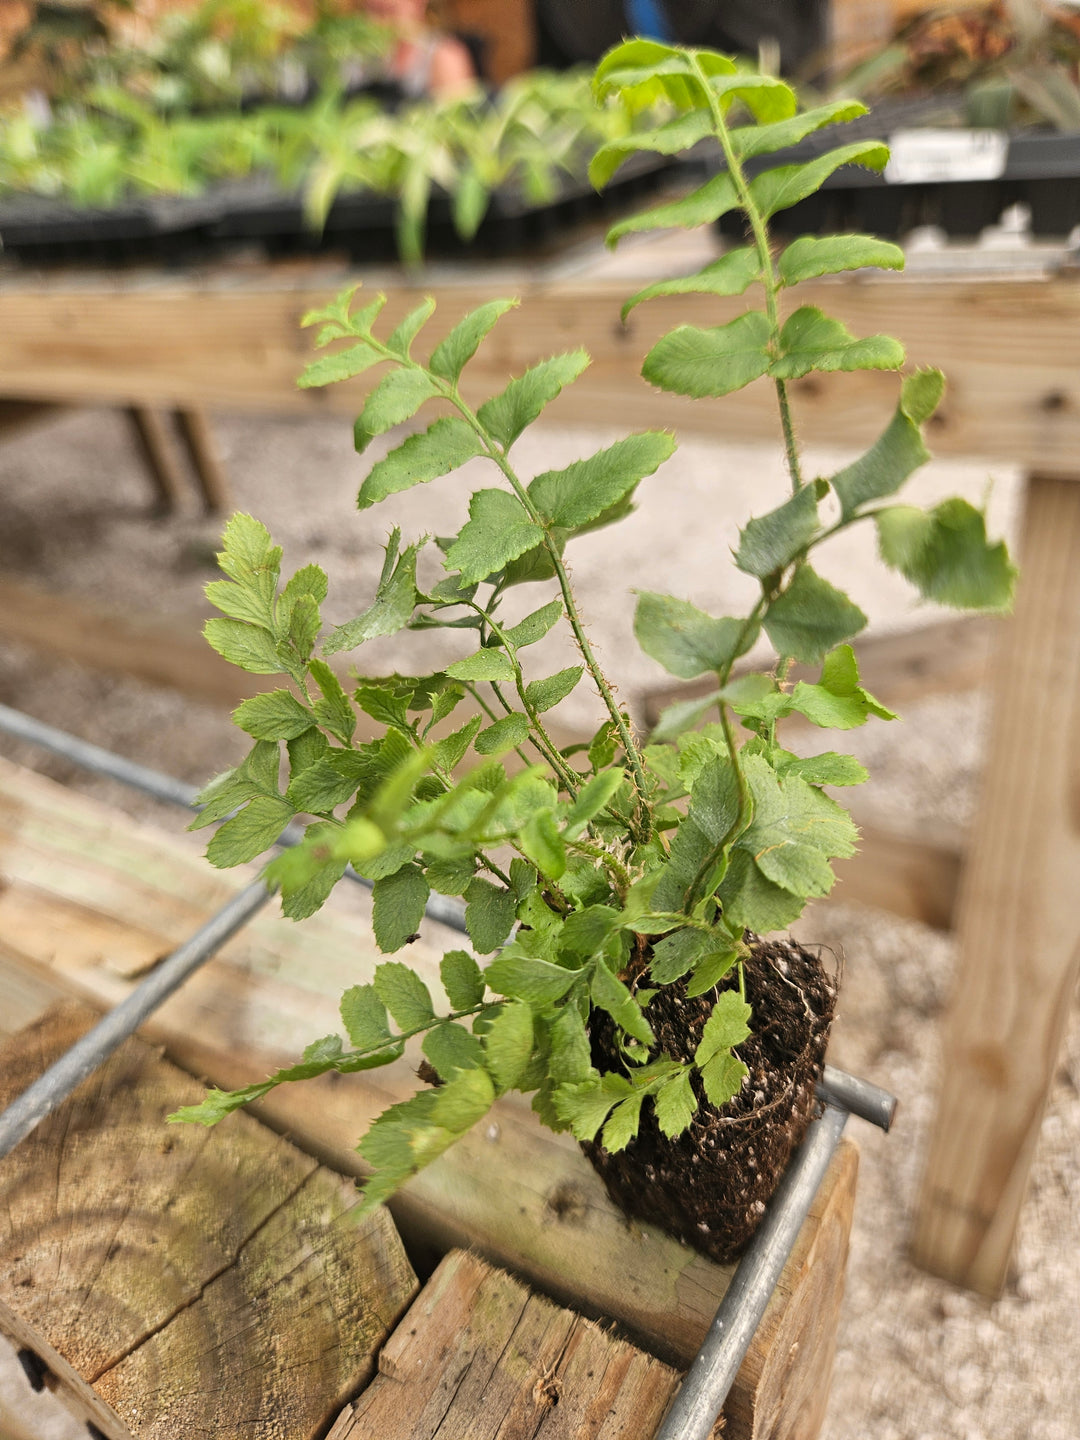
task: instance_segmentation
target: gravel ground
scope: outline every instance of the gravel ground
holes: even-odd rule
[[[827,1440],[1074,1440],[1080,1432],[1080,1371],[1075,1362],[1074,1318],[1080,1305],[1078,1174],[1080,1130],[1080,1037],[1073,1026],[1044,1125],[1019,1241],[1014,1281],[997,1305],[987,1305],[915,1271],[904,1258],[940,1061],[934,1023],[950,982],[952,941],[918,925],[836,902],[813,910],[801,923],[800,936],[825,943],[844,958],[845,984],[831,1054],[833,1061],[890,1088],[903,1099],[899,1122],[889,1138],[858,1125],[863,1164]],[[201,593],[218,528],[192,514],[161,522],[145,518],[146,488],[120,417],[84,411],[0,449],[0,571],[14,578],[82,596],[105,609],[183,619],[206,613]],[[628,587],[668,589],[717,611],[742,603],[746,594],[726,555],[741,517],[777,504],[785,486],[779,457],[757,448],[684,443],[675,459],[641,488],[639,511],[617,531],[579,540],[571,553],[576,589],[596,645],[627,701],[666,679],[633,645]],[[447,533],[460,526],[469,487],[492,482],[477,465],[357,516],[353,502],[362,470],[340,421],[219,417],[216,428],[240,506],[261,516],[284,547],[287,568],[318,559],[333,577],[328,617],[342,621],[368,603],[387,529],[400,522],[406,534]],[[243,748],[220,709],[5,646],[0,649],[0,700],[196,782],[234,761]],[[859,804],[859,816],[909,831],[965,824],[971,817],[982,749],[986,706],[978,695],[923,701],[898,725],[870,727],[849,739],[875,776]],[[930,607],[915,609],[905,588],[849,537],[838,537],[820,567],[864,605],[876,633],[913,627],[938,617]],[[612,432],[545,429],[520,446],[519,465],[525,475],[568,462],[615,438]],[[175,814],[2,739],[3,753],[175,828]],[[955,491],[981,499],[989,470],[977,464],[937,463],[919,475],[911,491],[924,501]],[[370,668],[414,670],[444,654],[445,636],[417,635],[378,643],[364,662]],[[990,501],[991,529],[1014,531],[1018,477],[999,467]],[[595,722],[595,708],[582,685],[566,708],[564,723],[579,730]],[[569,662],[556,642],[534,651],[545,674]],[[845,457],[813,454],[808,468],[826,470]],[[539,586],[518,601],[530,610],[543,601]]]

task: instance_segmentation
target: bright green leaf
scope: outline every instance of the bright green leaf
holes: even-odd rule
[[[242,702],[232,714],[233,722],[257,740],[287,740],[295,738],[312,726],[312,715],[290,691],[282,689],[260,693]]]
[[[402,1032],[416,1030],[429,1024],[435,1018],[429,990],[417,974],[407,964],[388,960],[376,966],[374,974],[374,990]]]
[[[564,844],[551,810],[539,810],[528,819],[518,836],[518,844],[527,857],[548,880],[559,881],[566,869],[566,853]]]
[[[517,899],[514,893],[476,876],[465,891],[466,904],[466,927],[478,954],[488,954],[497,949],[507,938],[514,925]]]
[[[423,1052],[443,1081],[450,1081],[458,1070],[482,1067],[485,1063],[484,1048],[479,1041],[468,1029],[456,1022],[444,1021],[427,1032],[422,1043]]]
[[[278,656],[274,638],[266,629],[236,620],[215,617],[206,621],[202,633],[211,646],[228,661],[251,673],[260,674],[284,673],[286,667]]]
[[[298,388],[313,388],[350,379],[362,373],[376,364],[383,358],[377,350],[365,341],[321,357],[308,364],[296,381]]]
[[[358,496],[358,508],[366,509],[391,495],[449,473],[483,452],[481,441],[465,420],[459,417],[442,417],[424,431],[411,435],[374,465],[362,484]]]
[[[853,337],[843,324],[812,306],[804,306],[794,312],[785,323],[780,334],[780,356],[769,365],[769,373],[777,379],[798,379],[813,370],[822,372],[899,369],[905,361],[905,352],[899,342],[883,334],[860,339]]]
[[[226,868],[251,861],[275,844],[285,826],[293,817],[293,807],[284,799],[261,796],[252,801],[232,819],[226,821],[211,837],[207,850],[207,858],[216,868]]]
[[[530,733],[530,725],[527,717],[518,711],[504,716],[478,733],[475,742],[475,748],[480,755],[499,754],[521,745],[527,740]]]
[[[529,496],[543,516],[554,526],[571,529],[587,524],[628,496],[642,479],[654,473],[674,452],[675,441],[669,432],[648,431],[628,436],[601,451],[562,470],[547,472],[536,477],[528,487]]]
[[[376,940],[382,953],[393,953],[402,947],[419,929],[430,893],[427,882],[419,868],[414,864],[406,864],[392,874],[375,881],[373,888],[373,924]],[[398,1018],[392,1004],[382,995],[392,1013]]]
[[[582,678],[584,671],[582,666],[573,666],[560,671],[553,675],[530,682],[524,689],[525,703],[537,712],[545,712],[558,704],[570,694]]]
[[[720,1109],[738,1094],[745,1078],[749,1073],[748,1067],[740,1060],[729,1053],[722,1053],[713,1057],[702,1069],[702,1080],[707,1099],[713,1105]]]
[[[528,515],[518,499],[506,491],[497,489],[484,489],[472,493],[469,506],[470,519],[446,554],[447,567],[460,571],[463,583],[478,582],[503,569],[508,563],[543,541],[545,533]]]
[[[697,1102],[692,1089],[689,1070],[682,1070],[663,1084],[656,1092],[654,1101],[657,1123],[662,1133],[670,1139],[676,1138],[690,1126],[697,1109]]]
[[[904,252],[900,247],[873,237],[857,235],[832,236],[802,236],[791,242],[780,255],[777,266],[778,275],[783,284],[790,286],[812,278],[869,267],[901,271],[905,262]]]
[[[781,506],[761,517],[751,519],[740,532],[740,544],[734,562],[743,571],[761,579],[783,570],[809,545],[819,529],[817,490],[815,484],[805,484]]]
[[[817,191],[829,177],[844,165],[858,165],[880,173],[888,162],[889,146],[877,141],[859,141],[830,151],[809,161],[775,168],[758,175],[750,184],[750,193],[765,219],[782,210],[793,206]]]
[[[502,1006],[485,1034],[483,1042],[488,1070],[494,1078],[499,1093],[515,1088],[523,1076],[531,1055],[533,1042],[533,1018],[531,1009],[525,1003],[513,1003]]]
[[[358,617],[336,628],[323,646],[323,653],[329,655],[357,648],[368,640],[381,636],[395,634],[407,624],[412,617],[418,598],[416,586],[416,561],[419,545],[410,545],[402,553],[389,577],[380,582],[373,604]]]
[[[767,348],[770,336],[770,323],[762,311],[750,310],[725,325],[708,329],[687,325],[678,326],[659,340],[646,357],[642,370],[644,378],[663,390],[695,398],[724,396],[744,387],[767,372],[771,358]]]
[[[373,438],[412,418],[425,402],[439,393],[438,387],[424,370],[401,367],[392,371],[384,377],[368,397],[363,409],[354,426],[354,446],[361,454]]]
[[[646,591],[639,593],[634,625],[634,633],[642,649],[672,674],[682,679],[690,679],[708,671],[721,670],[750,649],[757,638],[758,626],[754,623],[729,617],[713,618],[687,602],[668,596]]]
[[[513,379],[502,393],[483,403],[477,412],[477,418],[495,440],[508,450],[525,429],[537,419],[549,403],[581,374],[590,362],[587,352],[581,349],[540,362],[528,370],[521,377]]]
[[[474,681],[513,682],[515,675],[514,666],[508,655],[502,650],[487,647],[446,667],[446,673],[452,677],[465,681]]]
[[[353,986],[343,994],[340,1004],[342,1022],[351,1043],[357,1049],[373,1048],[390,1039],[390,1032],[385,1005],[371,984]]]
[[[445,953],[440,965],[440,977],[450,1003],[455,1011],[467,1010],[483,1002],[486,986],[482,973],[475,959],[463,950],[452,950]]]
[[[502,315],[520,303],[513,299],[498,299],[486,303],[467,315],[432,352],[428,367],[432,373],[452,383],[456,383],[463,369],[475,354],[480,344]]]
[[[505,632],[508,640],[515,648],[520,649],[537,642],[547,634],[564,614],[564,609],[562,599],[556,599],[527,616],[520,622]]]
[[[662,280],[649,285],[637,293],[623,305],[621,313],[623,320],[640,303],[658,297],[689,294],[710,294],[720,296],[739,296],[760,276],[760,263],[756,250],[751,247],[742,247],[728,252],[693,275]]]
[[[1003,541],[992,545],[987,541],[984,514],[965,500],[954,497],[925,512],[909,506],[893,506],[878,512],[875,517],[882,558],[912,583],[924,598],[960,609],[1008,610],[1012,603],[1016,572]]]
[[[919,370],[903,379],[898,407],[886,430],[866,453],[832,477],[830,482],[841,503],[843,519],[848,520],[866,503],[894,494],[917,468],[922,466],[930,457],[922,438],[921,427],[937,407],[944,393],[944,378],[939,370]]]
[[[750,1033],[749,1021],[752,1007],[734,990],[727,990],[717,998],[704,1029],[694,1057],[696,1065],[701,1068],[723,1050],[728,1050],[746,1040]]]
[[[820,663],[827,651],[860,631],[867,623],[865,614],[849,598],[818,575],[810,566],[804,564],[798,567],[788,587],[769,607],[763,621],[764,628],[778,653],[806,663]]]
[[[638,1133],[642,1103],[645,1097],[643,1091],[629,1097],[617,1105],[604,1125],[601,1138],[602,1147],[609,1153],[617,1153],[625,1149]]]
[[[553,1004],[567,992],[579,977],[580,971],[569,970],[544,960],[505,952],[488,966],[485,975],[488,986],[495,993],[523,1001],[535,1008]]]

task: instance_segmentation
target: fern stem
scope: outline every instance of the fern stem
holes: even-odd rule
[[[770,327],[770,349],[776,353],[780,332],[778,297],[780,287],[773,264],[765,221],[754,199],[735,151],[720,102],[696,56],[691,51],[691,59],[706,98],[740,206],[750,224],[761,269],[761,278],[765,296],[766,312]],[[792,419],[785,380],[776,378],[774,382],[780,412],[787,463],[793,492],[797,492],[803,485],[799,452]]]

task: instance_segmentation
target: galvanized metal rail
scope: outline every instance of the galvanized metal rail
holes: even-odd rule
[[[896,1111],[896,1099],[878,1087],[827,1065],[816,1091],[824,1106],[787,1170],[747,1251],[740,1261],[703,1344],[655,1440],[707,1440],[838,1145],[850,1113],[888,1131]],[[213,955],[269,899],[272,891],[259,880],[237,895],[171,955],[0,1115],[0,1158],[6,1155],[89,1076],[190,974]],[[0,705],[0,731],[37,745],[95,772],[113,778],[156,798],[191,809],[196,789]],[[464,931],[461,908],[445,901],[428,907],[429,916]],[[277,843],[294,844],[302,837],[301,827],[292,825]],[[362,884],[370,883],[347,871]]]

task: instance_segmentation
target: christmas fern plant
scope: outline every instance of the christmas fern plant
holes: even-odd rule
[[[885,165],[886,147],[865,141],[746,179],[742,164],[864,111],[856,101],[800,112],[786,83],[739,69],[726,56],[632,40],[606,56],[596,75],[597,91],[637,110],[665,100],[678,112],[662,126],[605,144],[592,164],[599,185],[636,149],[673,153],[711,135],[721,145],[727,168],[688,197],[619,223],[609,238],[656,227],[702,225],[736,209],[746,218],[749,242],[692,276],[649,286],[625,310],[660,294],[739,295],[756,285],[762,302],[726,325],[679,325],[644,358],[644,377],[660,389],[700,398],[724,396],[766,376],[775,389],[792,494],[744,526],[733,562],[760,585],[748,615],[714,617],[671,595],[641,594],[634,627],[643,649],[677,678],[716,677],[712,693],[669,710],[648,743],[635,734],[590,646],[571,586],[566,555],[573,539],[628,513],[636,490],[675,450],[668,432],[638,432],[569,467],[523,478],[511,456],[518,438],[589,364],[584,350],[541,361],[474,410],[461,396],[460,375],[512,301],[496,300],[469,314],[419,360],[430,300],[386,333],[382,296],[355,309],[353,291],[307,317],[327,353],[307,367],[301,385],[335,384],[380,367],[354,428],[357,451],[435,402],[444,412],[372,465],[359,489],[360,510],[483,456],[493,483],[471,495],[468,520],[442,547],[443,578],[422,588],[416,574],[423,539],[404,544],[394,531],[370,608],[320,639],[328,579],[312,564],[280,583],[281,553],[259,522],[240,514],[228,524],[206,637],[221,655],[256,674],[281,674],[282,687],[244,701],[234,717],[255,743],[246,761],[207,786],[196,826],[218,825],[207,851],[214,865],[237,865],[263,854],[294,815],[312,817],[303,843],[272,858],[264,873],[294,919],[313,913],[350,865],[374,884],[373,929],[382,952],[393,955],[415,938],[431,892],[463,898],[471,949],[451,949],[441,961],[442,999],[402,960],[388,960],[341,998],[342,1035],[316,1040],[295,1066],[236,1092],[216,1092],[173,1117],[210,1124],[283,1082],[389,1064],[418,1036],[433,1084],[380,1116],[359,1145],[371,1171],[364,1203],[376,1205],[472,1126],[506,1090],[529,1091],[544,1122],[615,1153],[632,1142],[648,1106],[665,1137],[682,1135],[702,1107],[726,1105],[747,1074],[737,1050],[755,1024],[741,984],[749,937],[784,929],[833,884],[832,860],[855,853],[857,829],[826,789],[866,779],[858,761],[830,749],[802,759],[779,743],[778,726],[795,711],[819,727],[845,730],[892,714],[863,689],[850,640],[867,622],[859,607],[813,568],[816,547],[848,525],[876,531],[881,555],[929,600],[995,610],[1009,605],[1014,573],[1003,545],[988,543],[982,512],[956,498],[925,512],[894,497],[928,455],[920,432],[944,391],[938,371],[907,373],[894,415],[866,454],[829,477],[805,476],[785,386],[813,370],[902,369],[905,352],[892,337],[857,338],[815,306],[788,307],[787,294],[803,280],[866,266],[899,269],[901,252],[868,236],[802,237],[775,254],[767,230],[770,216],[810,194],[841,164]],[[377,637],[444,625],[473,635],[473,653],[433,674],[342,680],[327,661]],[[672,985],[712,1006],[689,1059],[660,1047],[646,1014],[653,996]],[[546,717],[581,682],[594,687],[606,716],[590,742],[560,749]],[[570,627],[581,662],[552,675],[534,675],[528,650],[557,624]],[[503,600],[515,586],[543,582],[552,594],[516,624],[504,619]],[[617,1036],[617,1063],[600,1070],[589,1037],[597,1011]],[[770,670],[733,677],[733,666],[764,634],[778,657]],[[786,680],[793,661],[821,666],[816,682]],[[376,738],[357,740],[358,711],[376,726]]]

